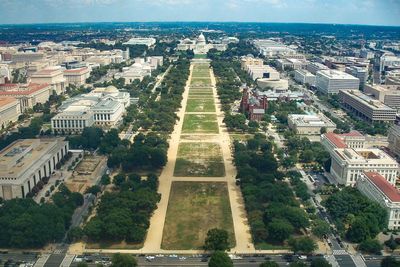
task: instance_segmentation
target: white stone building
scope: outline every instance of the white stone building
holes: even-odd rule
[[[57,67],[49,67],[32,74],[30,78],[31,83],[40,84],[49,84],[54,92],[58,95],[64,93],[65,91],[65,80],[63,72],[61,68]]]
[[[25,111],[26,109],[30,109],[34,107],[37,103],[45,104],[49,99],[50,95],[52,91],[52,87],[48,84],[34,84],[4,84],[0,85],[0,97],[13,97],[18,99],[20,107],[21,112]]]
[[[339,90],[359,90],[359,79],[351,75],[341,71],[333,70],[322,70],[317,72],[316,77],[316,85],[317,89],[322,93],[327,94],[335,94],[339,93]]]
[[[66,81],[66,85],[73,85],[80,86],[85,84],[87,78],[89,78],[91,70],[87,67],[82,67],[84,68],[72,69],[65,69],[63,73]]]
[[[383,151],[376,148],[362,148],[358,149],[346,148],[337,148],[331,153],[332,161],[330,172],[333,178],[340,184],[348,186],[354,186],[360,174],[364,171],[378,172],[388,180],[391,184],[395,184],[399,167],[396,161]]]
[[[372,200],[378,203],[387,210],[388,216],[388,224],[387,228],[390,230],[396,230],[400,229],[400,191],[392,184],[387,181],[383,176],[378,173],[374,172],[363,172],[358,179],[356,186],[359,191],[371,200]]]
[[[301,84],[308,84],[312,86],[314,86],[316,81],[316,77],[310,72],[304,69],[299,69],[294,71],[294,80],[300,83]]]
[[[15,198],[23,198],[45,177],[49,177],[56,167],[57,163],[68,153],[69,147],[68,142],[58,138],[56,139],[22,139],[14,142],[2,150],[0,152],[0,198],[7,200]]]
[[[331,132],[336,129],[336,124],[334,123],[327,117],[321,113],[319,114],[310,115],[300,114],[288,114],[288,122],[289,128],[294,130],[297,134],[304,135],[320,135],[321,128],[325,128],[327,132]]]
[[[21,111],[19,102],[16,98],[12,97],[0,97],[0,130],[6,128],[9,124],[17,121],[19,116],[21,115]]]

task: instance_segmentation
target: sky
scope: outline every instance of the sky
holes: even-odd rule
[[[400,0],[0,0],[0,24],[41,23],[78,22],[122,22],[171,21],[229,21],[262,22],[293,22],[316,23],[362,24],[377,25],[391,25],[400,26]]]

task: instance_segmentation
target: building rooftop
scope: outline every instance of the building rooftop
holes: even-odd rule
[[[82,67],[84,68],[70,69],[64,70],[64,74],[83,74],[88,72],[89,70],[90,69],[86,67]]]
[[[351,163],[368,163],[373,164],[377,163],[382,164],[397,164],[397,162],[382,150],[377,148],[359,148],[355,149],[349,148],[334,148],[334,153],[344,160]]]
[[[348,133],[338,134],[336,134],[332,132],[325,133],[324,135],[330,142],[334,144],[336,148],[346,148],[348,147],[344,139],[347,137],[363,137],[363,136],[360,132],[356,131],[352,131]]]
[[[340,79],[355,80],[359,80],[359,79],[347,73],[341,71],[329,69],[330,70],[321,70],[316,73],[326,77],[330,79]]]
[[[395,187],[390,184],[383,176],[376,172],[364,172],[365,177],[371,181],[388,199],[392,202],[400,202],[400,191]]]
[[[46,155],[57,143],[61,141],[61,139],[21,139],[14,142],[2,150],[0,152],[0,177],[15,177],[19,178],[23,173],[31,168],[33,164],[38,161]]]
[[[378,100],[375,99],[365,94],[360,91],[352,90],[340,90],[340,92],[347,95],[357,99],[358,101],[362,102],[372,108],[376,110],[384,110],[389,111],[393,110],[394,111],[395,110],[387,106]]]
[[[46,83],[44,84],[40,84],[30,83],[29,85],[13,84],[0,84],[0,96],[3,95],[11,95],[9,94],[16,95],[29,95],[36,92],[46,88],[50,85]]]
[[[324,115],[322,114],[289,114],[288,116],[296,126],[322,126],[320,127],[327,126],[336,126],[331,120]]]

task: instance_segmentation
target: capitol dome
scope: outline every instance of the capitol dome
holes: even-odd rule
[[[197,40],[197,44],[206,44],[206,39],[204,35],[202,34],[204,33],[201,33]]]

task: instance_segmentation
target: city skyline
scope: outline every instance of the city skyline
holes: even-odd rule
[[[259,22],[299,23],[348,24],[373,25],[400,26],[400,2],[395,0],[386,0],[382,1],[374,0],[364,1],[354,0],[346,1],[342,0],[338,1],[328,0],[323,1],[311,0],[296,1],[292,0],[248,0],[240,1],[236,0],[220,1],[204,0],[201,4],[192,0],[158,0],[149,2],[141,0],[86,0],[82,1],[74,0],[63,1],[57,0],[40,0],[36,1],[28,0],[6,0],[0,2],[0,24],[62,23],[85,22],[139,22],[162,21],[186,21]]]

